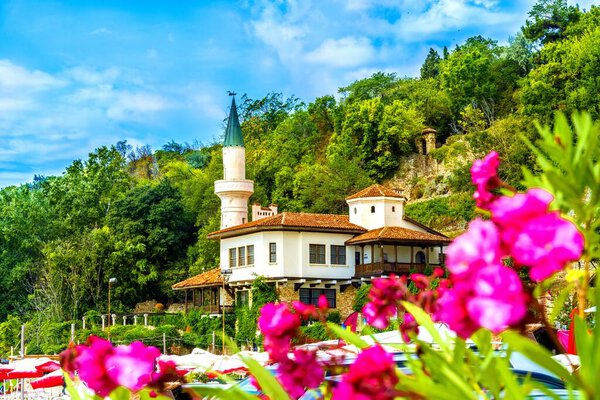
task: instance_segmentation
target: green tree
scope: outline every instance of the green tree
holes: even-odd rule
[[[427,56],[420,70],[421,79],[435,78],[439,75],[441,58],[437,52],[437,51],[432,48],[430,48]]]
[[[110,276],[116,276],[120,283],[115,288],[115,299],[130,306],[137,301],[155,297],[164,301],[171,285],[187,270],[185,258],[188,246],[194,241],[194,231],[193,218],[185,212],[180,193],[171,184],[168,180],[162,180],[156,185],[143,185],[131,190],[121,199],[114,203],[107,220],[107,224],[115,238],[115,250],[111,255]]]
[[[342,95],[346,102],[351,103],[357,101],[362,101],[384,96],[387,90],[394,86],[398,79],[395,73],[390,73],[376,72],[371,77],[355,81],[348,86],[340,88],[338,92]]]
[[[567,0],[538,0],[531,10],[528,14],[529,18],[522,30],[524,37],[532,41],[536,41],[545,44],[557,41],[564,38],[565,31],[569,25],[578,21],[581,16],[581,12],[578,6],[569,6]]]

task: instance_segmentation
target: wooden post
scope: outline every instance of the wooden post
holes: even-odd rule
[[[24,323],[21,327],[21,356],[24,360],[25,356],[25,327]],[[25,400],[25,390],[24,379],[21,379],[21,400]]]
[[[371,244],[371,266],[370,271],[372,272],[374,269],[374,251],[374,244]]]
[[[185,302],[184,310],[187,315],[188,309],[188,291],[186,288],[184,291],[184,304]]]
[[[394,260],[395,272],[398,272],[399,270],[398,261],[397,244],[394,244]]]
[[[414,254],[414,246],[411,245],[410,248],[411,255],[410,256],[410,266],[411,270],[413,268]]]

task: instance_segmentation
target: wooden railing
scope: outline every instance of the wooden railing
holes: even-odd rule
[[[231,313],[235,312],[233,306],[229,305],[222,306],[218,305],[202,305],[198,306],[195,306],[194,308],[203,310],[205,313],[212,314],[221,314],[222,310],[226,313]],[[188,310],[192,308],[190,303]]]
[[[424,263],[407,263],[385,262],[384,263],[378,262],[371,264],[362,264],[356,265],[355,272],[355,276],[362,277],[373,275],[389,274],[392,273],[399,275],[407,274],[411,272],[423,272],[426,266]],[[439,266],[436,264],[429,264],[432,266]]]

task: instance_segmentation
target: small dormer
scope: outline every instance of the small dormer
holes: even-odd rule
[[[278,212],[278,206],[275,204],[270,204],[269,207],[264,207],[259,203],[254,203],[252,207],[252,221],[255,221],[264,218],[276,215]]]
[[[345,199],[349,207],[349,218],[350,222],[363,227],[369,230],[389,226],[403,226],[403,218],[405,197],[398,192],[381,185],[376,184],[364,189],[357,193]]]

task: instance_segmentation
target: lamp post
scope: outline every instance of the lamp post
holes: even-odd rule
[[[225,312],[224,308],[225,302],[225,285],[232,273],[231,269],[223,269],[222,268],[221,273],[223,280],[222,302],[221,306],[222,320],[222,352],[224,355],[225,351]]]
[[[111,286],[117,282],[117,278],[113,277],[109,279],[108,284],[108,323],[107,334],[109,342],[110,340],[110,335],[111,315],[110,311],[111,301]]]

